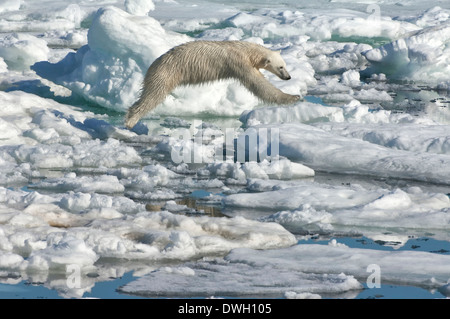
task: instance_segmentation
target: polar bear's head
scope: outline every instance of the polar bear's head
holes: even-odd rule
[[[271,51],[266,57],[264,62],[263,69],[264,69],[274,74],[283,80],[290,80],[291,78],[290,74],[287,72],[286,68],[286,64],[280,54],[280,51]]]

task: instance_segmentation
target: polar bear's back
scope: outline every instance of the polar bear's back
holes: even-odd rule
[[[181,84],[195,84],[230,78],[236,78],[240,72],[243,72],[250,67],[256,67],[255,61],[260,61],[262,55],[266,55],[269,50],[259,45],[248,42],[236,41],[191,41],[173,48],[156,60],[152,65],[148,72],[154,72],[158,68],[158,72],[167,73],[178,76]],[[159,69],[164,67],[164,70]]]

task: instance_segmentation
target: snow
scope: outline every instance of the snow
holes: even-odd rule
[[[306,274],[301,272],[294,272],[279,266],[276,270],[268,265],[261,265],[255,266],[247,263],[216,261],[208,262],[202,261],[194,265],[188,264],[183,266],[184,270],[187,266],[190,271],[186,273],[177,269],[162,268],[125,286],[120,288],[121,291],[145,296],[169,296],[180,295],[184,297],[206,297],[215,296],[234,297],[241,296],[250,297],[255,294],[271,297],[283,294],[283,292],[312,293],[316,295],[320,293],[337,293],[360,289],[361,285],[351,276],[347,276],[343,274],[331,275]],[[217,282],[222,283],[217,286]]]
[[[310,126],[312,125],[287,123],[283,124],[257,125],[258,129],[264,128],[269,130],[276,128],[280,131],[279,147],[280,155],[284,156],[293,161],[301,162],[315,170],[337,173],[358,174],[408,179],[446,184],[450,182],[450,157],[446,154],[418,153],[394,149],[371,143],[355,138],[343,137],[339,135],[334,135],[317,127]]]
[[[27,34],[14,33],[7,35],[1,39],[0,46],[0,54],[10,69],[27,69],[36,62],[44,60],[47,60],[49,51],[46,41]]]
[[[447,195],[430,192],[424,192],[414,186],[406,190],[397,189],[391,190],[381,188],[369,191],[360,185],[350,186],[329,186],[318,183],[305,182],[292,185],[283,183],[265,183],[258,180],[252,180],[247,187],[255,193],[231,194],[224,201],[225,207],[235,207],[240,208],[246,216],[264,221],[277,222],[295,233],[304,234],[313,231],[328,233],[335,231],[354,231],[363,233],[370,237],[377,233],[373,228],[391,228],[391,236],[397,236],[397,242],[405,242],[402,233],[399,229],[405,227],[418,234],[433,230],[439,238],[448,240],[449,208],[449,200]]]
[[[70,237],[69,237],[61,240],[54,244],[52,244],[43,249],[31,254],[28,260],[28,267],[34,270],[40,271],[51,268],[63,267],[69,264],[76,264],[82,267],[92,266],[98,258],[93,250],[86,246],[85,241]]]
[[[345,292],[350,293],[363,288],[356,278],[366,278],[368,274],[368,265],[377,264],[383,271],[384,280],[397,284],[408,282],[413,278],[417,278],[416,284],[426,287],[439,287],[448,274],[447,266],[449,261],[449,256],[441,256],[434,254],[418,252],[388,252],[365,249],[356,249],[330,243],[330,245],[297,245],[286,249],[258,251],[247,249],[236,249],[226,256],[225,261],[211,260],[185,264],[179,268],[164,267],[120,288],[121,291],[146,296],[171,296],[196,297],[222,296],[226,297],[249,296],[256,293],[262,296],[275,296],[284,293],[292,296],[317,297]],[[352,274],[346,276],[341,271]],[[349,259],[354,260],[349,266]],[[414,266],[409,266],[414,259]],[[318,266],[317,259],[321,260]]]
[[[127,108],[136,98],[148,66],[160,55],[172,47],[187,41],[187,37],[166,32],[157,21],[149,17],[138,17],[127,13],[115,7],[105,7],[96,12],[87,36],[88,45],[81,48],[75,53],[70,53],[60,62],[53,64],[43,62],[36,64],[33,68],[39,75],[66,86],[78,94],[103,106],[123,110]]]
[[[345,37],[366,37],[370,38],[377,37],[383,37],[391,39],[395,38],[402,34],[419,29],[415,25],[402,21],[396,21],[388,17],[381,17],[376,14],[368,15],[355,11],[341,9],[333,12],[325,10],[319,13],[313,12],[309,12],[293,11],[287,10],[280,13],[274,10],[261,9],[255,13],[240,13],[233,17],[229,20],[232,26],[240,28],[254,36],[263,38],[280,37],[289,37],[301,35],[306,35],[315,40],[329,40],[334,36]]]
[[[254,251],[247,249],[238,249],[229,254],[225,259],[231,262],[242,262],[257,266],[263,266],[269,264],[273,266],[300,272],[329,273],[338,273],[343,270],[357,278],[362,277],[367,279],[367,266],[377,263],[384,272],[383,276],[386,281],[399,283],[409,281],[413,276],[422,285],[440,285],[447,276],[446,263],[448,263],[449,256],[413,251],[381,251],[365,249],[350,248],[344,245],[334,245],[333,241],[326,245],[298,245],[288,248],[275,251]],[[318,265],[314,258],[318,255],[322,256],[322,262]],[[412,260],[421,260],[414,265],[410,265]],[[347,265],[350,258],[355,261],[351,265]],[[291,257],[284,259],[279,257],[282,255]],[[406,267],[409,273],[404,272]],[[422,272],[425,268],[430,270]]]
[[[147,15],[150,11],[154,10],[155,6],[151,0],[125,0],[124,4],[125,8],[125,11],[131,14],[137,15],[139,16],[143,16]]]
[[[10,284],[18,279],[31,283],[39,282],[65,298],[82,298],[98,283],[131,273],[135,276],[119,288],[120,293],[153,297],[259,297],[296,299],[357,298],[365,288],[372,265],[381,270],[381,284],[413,286],[432,290],[438,298],[449,295],[450,155],[450,116],[448,98],[450,7],[437,0],[427,3],[411,0],[403,7],[395,1],[287,1],[283,4],[249,1],[220,4],[214,1],[86,1],[0,1],[0,283]],[[132,130],[124,129],[123,120],[126,109],[136,101],[148,65],[174,45],[197,40],[239,40],[259,43],[282,54],[293,79],[284,82],[265,71],[263,75],[284,92],[302,95],[305,99],[289,106],[264,105],[235,80],[178,88]],[[79,287],[72,287],[67,281],[72,269],[80,269]],[[412,239],[435,242],[435,248],[411,247]],[[365,247],[358,242],[373,240],[378,246]]]
[[[450,35],[450,23],[444,22],[436,26],[426,27],[408,36],[394,41],[379,48],[376,48],[365,53],[366,57],[372,64],[370,72],[377,73],[382,72],[394,79],[406,79],[431,85],[436,87],[440,82],[447,80],[448,68],[448,64],[450,57],[448,46]]]
[[[332,131],[342,136],[353,137],[376,144],[382,145],[390,148],[415,152],[427,153],[450,154],[449,147],[448,126],[444,125],[419,125],[411,123],[403,123],[399,125],[395,123],[371,124],[367,124],[363,126],[357,124],[345,123],[322,123],[316,125],[327,131]]]
[[[34,247],[29,259],[23,261],[21,267],[28,271],[33,271],[41,265],[44,271],[49,268],[70,264],[75,264],[84,267],[92,266],[99,257],[109,257],[151,260],[166,259],[182,260],[219,251],[228,251],[233,248],[244,246],[261,249],[284,247],[295,244],[295,237],[279,225],[274,223],[263,223],[237,217],[232,219],[203,217],[196,218],[173,214],[167,211],[157,212],[147,212],[131,201],[120,200],[106,195],[88,195],[91,190],[80,192],[70,192],[66,195],[41,195],[37,193],[14,192],[3,188],[2,209],[8,209],[8,213],[1,213],[9,224],[3,230],[2,247],[10,252],[25,249],[29,246]],[[26,228],[35,231],[36,237],[19,240],[15,239],[23,232],[27,232]],[[125,216],[123,215],[137,210],[138,214]],[[130,240],[135,236],[139,236],[139,241]],[[21,202],[25,204],[25,209],[21,212]],[[52,227],[64,227],[66,231],[56,228]],[[36,198],[28,200],[34,193]],[[91,226],[83,226],[89,222]]]

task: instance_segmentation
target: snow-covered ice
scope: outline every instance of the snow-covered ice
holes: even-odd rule
[[[383,274],[385,280],[392,284],[411,283],[424,287],[440,287],[446,282],[448,274],[447,267],[450,257],[422,252],[404,251],[395,253],[365,249],[351,249],[344,245],[337,245],[333,241],[328,245],[298,245],[288,248],[273,250],[257,251],[243,248],[234,250],[222,261],[210,260],[185,264],[180,268],[163,267],[152,273],[121,288],[121,291],[142,295],[206,297],[211,296],[251,296],[256,294],[263,296],[278,296],[283,293],[306,293],[330,295],[345,292],[351,296],[363,288],[356,278],[367,278],[369,266],[376,264],[387,272]],[[354,259],[350,267],[348,259]],[[215,285],[219,281],[222,285]]]
[[[251,297],[255,295],[267,297],[279,296],[286,292],[321,294],[334,294],[362,289],[361,284],[352,276],[347,276],[342,273],[333,275],[329,274],[312,274],[281,267],[273,268],[272,264],[264,265],[259,265],[219,260],[197,262],[193,264],[186,264],[178,268],[164,267],[121,288],[120,291],[146,296],[160,296],[207,297],[214,296]],[[222,284],[217,285],[218,281]]]
[[[435,26],[429,26],[385,45],[381,47],[370,50],[365,53],[366,58],[372,63],[369,72],[376,73],[383,73],[389,75],[392,79],[411,80],[420,83],[428,84],[435,87],[440,83],[448,80],[449,51],[448,46],[450,39],[450,24],[447,22],[443,22]]]
[[[281,4],[255,1],[232,1],[225,4],[204,0],[174,1],[147,1],[139,0],[95,1],[29,0],[0,2],[0,283],[6,286],[24,282],[41,283],[65,298],[86,297],[96,284],[131,273],[136,277],[117,289],[120,293],[153,297],[183,297],[358,298],[367,288],[372,267],[381,270],[380,285],[402,285],[429,289],[431,297],[449,296],[450,160],[449,62],[450,6],[440,1],[424,2],[413,0],[401,5],[396,1],[285,1]],[[235,80],[178,88],[131,131],[122,125],[126,109],[136,101],[147,67],[160,55],[177,44],[198,40],[248,40],[281,52],[293,79],[284,82],[264,71],[264,75],[280,90],[305,97],[293,105],[279,106],[263,104]],[[70,282],[74,269],[79,271],[80,281]],[[372,296],[381,295],[374,288]]]
[[[446,154],[439,154],[426,152],[420,153],[395,149],[368,142],[360,139],[331,134],[319,128],[310,125],[288,123],[262,126],[258,126],[259,129],[264,128],[270,130],[276,128],[280,130],[279,148],[280,154],[294,161],[301,162],[316,170],[338,173],[357,174],[408,179],[446,184],[450,183],[450,156]]]

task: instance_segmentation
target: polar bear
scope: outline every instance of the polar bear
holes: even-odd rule
[[[279,51],[273,51],[257,44],[241,41],[191,41],[173,48],[155,60],[146,73],[140,98],[128,109],[125,124],[128,128],[132,128],[148,112],[164,101],[167,95],[179,85],[192,85],[233,78],[239,80],[247,89],[264,102],[279,104],[288,104],[299,100],[301,96],[287,94],[272,85],[261,73],[259,69],[267,70],[284,80],[289,80],[291,77],[286,69],[286,63],[282,58]]]

